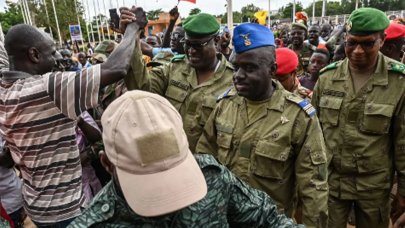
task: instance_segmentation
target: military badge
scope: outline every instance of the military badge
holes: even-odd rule
[[[251,34],[248,33],[246,34],[242,34],[239,36],[243,37],[244,41],[244,45],[246,46],[250,46],[252,44],[250,38],[249,40],[249,35]]]
[[[351,29],[352,27],[352,23],[350,20],[346,25],[346,30],[348,33]]]

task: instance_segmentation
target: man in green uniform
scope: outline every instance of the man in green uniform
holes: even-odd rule
[[[111,174],[113,179],[96,197],[89,208],[84,211],[79,217],[67,227],[73,228],[94,227],[157,227],[161,228],[172,227],[273,227],[282,228],[303,227],[299,225],[294,225],[292,220],[278,214],[276,206],[269,196],[263,192],[253,189],[235,177],[231,172],[221,165],[210,155],[198,155],[194,157],[189,149],[186,135],[182,127],[182,118],[170,103],[164,98],[158,95],[141,91],[129,91],[111,104],[107,109],[102,118],[103,128],[103,136],[106,151],[100,155],[102,163]]]
[[[306,45],[304,45],[304,41],[307,35],[307,28],[304,24],[300,23],[294,23],[293,22],[292,27],[290,34],[291,44],[287,47],[290,49],[294,51],[297,55],[299,59],[299,66],[297,72],[298,75],[304,74],[307,70],[307,66],[309,65],[309,61],[312,54],[312,50]]]
[[[207,14],[202,13],[188,17],[183,23],[183,27],[186,33],[183,41],[186,54],[172,59],[171,63],[147,70],[143,64],[140,52],[134,59],[132,66],[133,72],[125,78],[128,90],[139,89],[150,91],[166,97],[180,113],[184,122],[184,128],[187,135],[191,150],[194,152],[196,144],[201,134],[206,121],[214,108],[216,104],[216,98],[232,85],[232,79],[233,69],[229,62],[221,55],[217,55],[215,41],[220,27],[214,16]]]
[[[274,40],[272,32],[264,26],[257,24],[243,24],[235,28],[233,42],[236,55],[232,61],[235,68],[234,79],[235,88],[225,92],[207,122],[196,149],[197,153],[212,153],[221,163],[225,165],[240,178],[246,181],[252,186],[268,193],[276,202],[281,211],[291,217],[294,209],[293,200],[294,196],[298,191],[298,199],[303,207],[303,223],[308,227],[326,227],[327,217],[327,160],[323,138],[320,126],[313,107],[309,102],[285,90],[279,82],[270,80],[276,69]]]
[[[324,133],[327,151],[332,157],[329,176],[329,187],[330,191],[328,207],[329,211],[329,227],[334,228],[346,227],[347,219],[350,209],[354,205],[357,227],[380,228],[389,226],[389,197],[393,174],[396,170],[398,177],[398,193],[396,201],[399,206],[394,208],[393,221],[404,211],[405,202],[403,198],[405,194],[405,68],[401,63],[384,56],[378,52],[385,39],[384,30],[389,26],[389,21],[384,13],[376,9],[370,8],[361,8],[353,12],[348,21],[345,51],[348,57],[344,60],[330,65],[321,71],[321,75],[315,87],[312,101],[319,114],[319,119]]]

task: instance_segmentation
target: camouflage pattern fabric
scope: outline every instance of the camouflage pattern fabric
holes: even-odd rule
[[[301,225],[294,225],[292,220],[287,218],[283,215],[278,215],[276,206],[270,197],[263,192],[251,188],[231,174],[225,167],[221,165],[210,155],[196,155],[196,159],[205,176],[208,188],[208,194],[200,201],[188,207],[167,215],[152,218],[142,217],[134,213],[126,203],[124,199],[117,194],[114,183],[110,182],[95,198],[90,207],[86,210],[67,227],[70,228],[95,227],[117,228],[122,227],[140,227],[144,228],[157,227],[161,228],[172,227],[275,227],[279,228],[296,227],[304,227]]]

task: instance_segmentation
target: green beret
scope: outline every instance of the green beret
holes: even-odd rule
[[[390,22],[384,12],[374,8],[360,8],[354,11],[353,11],[348,20],[348,23],[346,27],[347,32],[354,35],[367,35],[369,34],[383,31],[389,26]]]
[[[183,23],[183,27],[187,36],[197,37],[201,37],[211,35],[219,32],[220,26],[218,22],[215,17],[209,14],[204,13],[201,13],[187,17]]]
[[[307,26],[305,24],[301,23],[292,23],[292,28],[296,27],[301,29],[305,29],[303,30],[307,31]]]

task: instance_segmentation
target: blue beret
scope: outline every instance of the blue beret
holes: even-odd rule
[[[259,24],[253,23],[245,23],[235,27],[233,37],[233,43],[234,49],[236,53],[242,53],[249,50],[261,47],[268,46],[275,46],[274,36],[271,30],[264,26]]]

